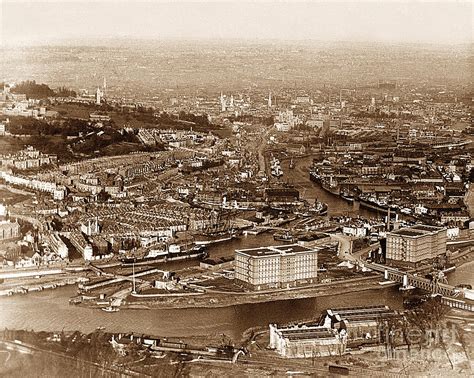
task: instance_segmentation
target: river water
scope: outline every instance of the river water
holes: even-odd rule
[[[312,202],[316,199],[328,204],[328,216],[338,215],[355,216],[360,215],[367,218],[378,218],[383,219],[384,214],[376,211],[363,208],[354,208],[353,204],[335,195],[324,190],[320,185],[316,184],[309,179],[309,169],[312,164],[312,157],[306,157],[294,160],[295,165],[294,169],[289,169],[289,160],[283,161],[281,164],[284,174],[281,181],[294,185],[300,192],[300,197]]]
[[[454,272],[447,275],[448,281],[451,285],[468,284],[472,285],[474,288],[474,261],[465,264],[457,268]]]
[[[90,332],[103,325],[108,332],[134,332],[154,335],[175,336],[210,335],[223,333],[237,340],[245,329],[256,326],[265,326],[273,322],[280,323],[317,318],[324,309],[333,307],[382,304],[397,308],[401,308],[401,300],[397,289],[391,288],[372,290],[351,294],[304,299],[278,301],[263,303],[238,305],[220,308],[161,309],[145,310],[122,310],[116,313],[106,313],[97,309],[68,305],[68,298],[75,294],[75,287],[65,287],[54,290],[34,293],[23,296],[4,297],[0,299],[0,328],[47,330],[53,331],[62,330],[79,330],[83,332]]]

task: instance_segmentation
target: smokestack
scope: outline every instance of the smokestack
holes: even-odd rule
[[[387,217],[386,224],[386,230],[389,231],[390,231],[390,226],[391,216],[390,207],[388,207]]]

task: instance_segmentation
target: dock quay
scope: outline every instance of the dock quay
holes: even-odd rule
[[[80,276],[76,278],[68,278],[56,281],[53,281],[42,284],[28,285],[24,285],[8,289],[2,290],[0,292],[0,296],[9,296],[19,294],[24,294],[46,290],[57,289],[55,288],[62,287],[68,285],[74,285],[81,282],[85,282],[83,281],[88,279]]]
[[[21,270],[10,270],[0,271],[0,279],[10,279],[41,276],[49,275],[53,275],[65,273],[64,269],[57,268],[53,269],[41,269],[33,268],[35,269]]]
[[[132,281],[134,276],[138,284],[139,283],[143,283],[144,281],[138,278],[157,273],[161,273],[165,271],[155,268],[148,270],[124,276],[115,275],[111,274],[107,274],[108,278],[99,282],[93,282],[89,283],[79,284],[79,289],[85,291],[93,290],[94,289],[111,285],[126,281]]]

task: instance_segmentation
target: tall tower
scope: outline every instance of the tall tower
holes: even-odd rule
[[[233,95],[231,95],[230,100],[230,106],[231,108],[234,107],[234,99]]]
[[[101,104],[101,100],[102,94],[99,87],[97,87],[96,94],[96,104],[99,105]]]
[[[271,108],[272,106],[272,98],[271,91],[269,92],[268,101],[268,107]]]
[[[220,98],[221,110],[222,112],[226,111],[226,101],[221,91]]]
[[[103,81],[103,96],[106,97],[107,86],[106,79],[104,76]]]

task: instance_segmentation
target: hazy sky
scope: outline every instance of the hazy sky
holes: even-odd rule
[[[6,44],[46,42],[68,39],[122,37],[170,39],[264,39],[344,41],[418,42],[441,43],[464,43],[473,41],[473,4],[469,1],[419,2],[382,1],[378,2],[265,2],[261,1],[245,2],[175,2],[106,1],[102,2],[82,1],[53,2],[0,0],[1,24],[1,41]]]

